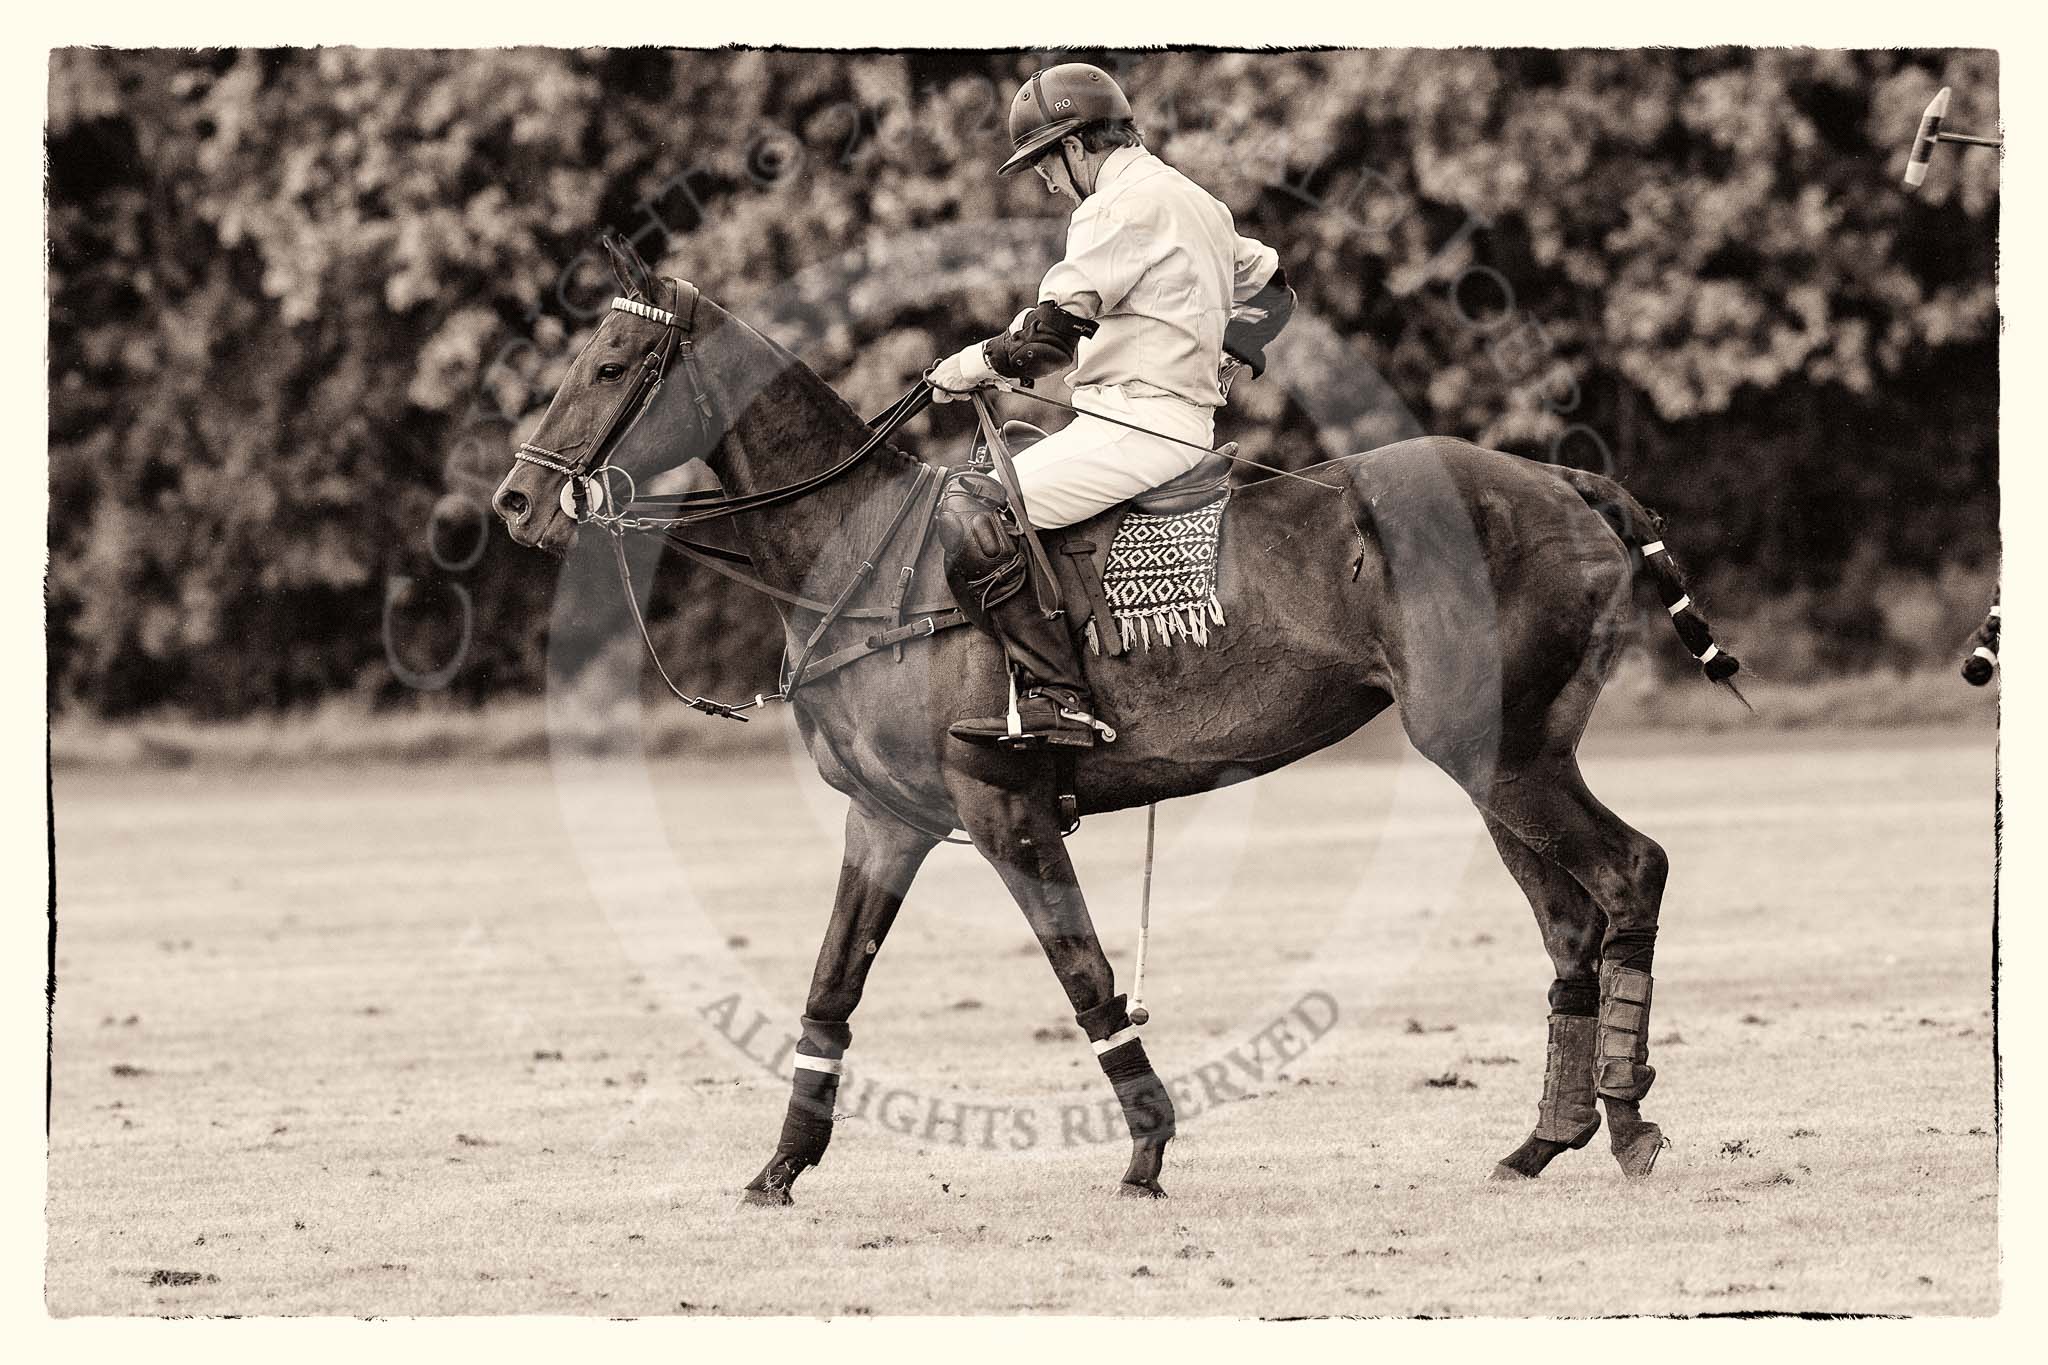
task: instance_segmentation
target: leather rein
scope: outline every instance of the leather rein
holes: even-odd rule
[[[920,461],[910,490],[847,584],[828,602],[775,587],[748,570],[748,555],[687,539],[681,530],[798,501],[831,484],[886,446],[890,436],[932,403],[932,390],[922,380],[866,424],[870,434],[853,452],[821,472],[779,487],[731,496],[718,490],[639,496],[629,473],[609,463],[610,447],[646,408],[670,374],[683,375],[701,431],[714,444],[716,412],[703,385],[691,375],[698,290],[688,283],[665,278],[671,307],[664,309],[629,298],[615,298],[610,307],[662,325],[661,338],[643,360],[635,385],[610,416],[586,459],[577,462],[544,447],[522,443],[514,458],[565,475],[564,511],[580,524],[594,524],[609,533],[622,590],[649,659],[672,695],[699,712],[745,722],[742,712],[792,698],[797,689],[862,658],[903,644],[967,622],[950,599],[920,604],[904,603],[934,521],[945,470]],[[792,660],[786,656],[776,692],[735,704],[687,693],[671,679],[655,647],[635,591],[625,548],[627,533],[651,533],[694,562],[762,594],[820,618]],[[885,605],[854,606],[851,601],[870,582],[914,511],[918,528],[893,587],[894,600]],[[866,636],[861,642],[816,659],[812,658],[831,626],[849,620],[891,620],[895,625]],[[613,495],[613,478],[625,480],[626,497]]]

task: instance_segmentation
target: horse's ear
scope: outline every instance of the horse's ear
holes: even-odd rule
[[[628,298],[643,302],[652,302],[655,280],[652,272],[629,239],[615,231],[608,231],[600,240],[609,258],[621,290]]]

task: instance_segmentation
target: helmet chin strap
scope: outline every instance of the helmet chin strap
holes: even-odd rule
[[[1069,177],[1070,182],[1078,198],[1085,200],[1091,191],[1082,187],[1082,183],[1070,159],[1066,148],[1064,138],[1058,145],[1063,165]]]

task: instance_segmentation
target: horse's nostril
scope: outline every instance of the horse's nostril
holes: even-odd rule
[[[529,502],[524,494],[515,490],[505,490],[500,492],[496,500],[496,507],[501,517],[509,522],[517,522],[523,520],[529,508]]]

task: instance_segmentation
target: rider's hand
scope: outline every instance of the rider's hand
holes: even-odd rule
[[[998,377],[989,364],[982,342],[978,342],[938,362],[926,376],[934,391],[934,401],[943,403],[965,398],[975,389],[994,382]]]

